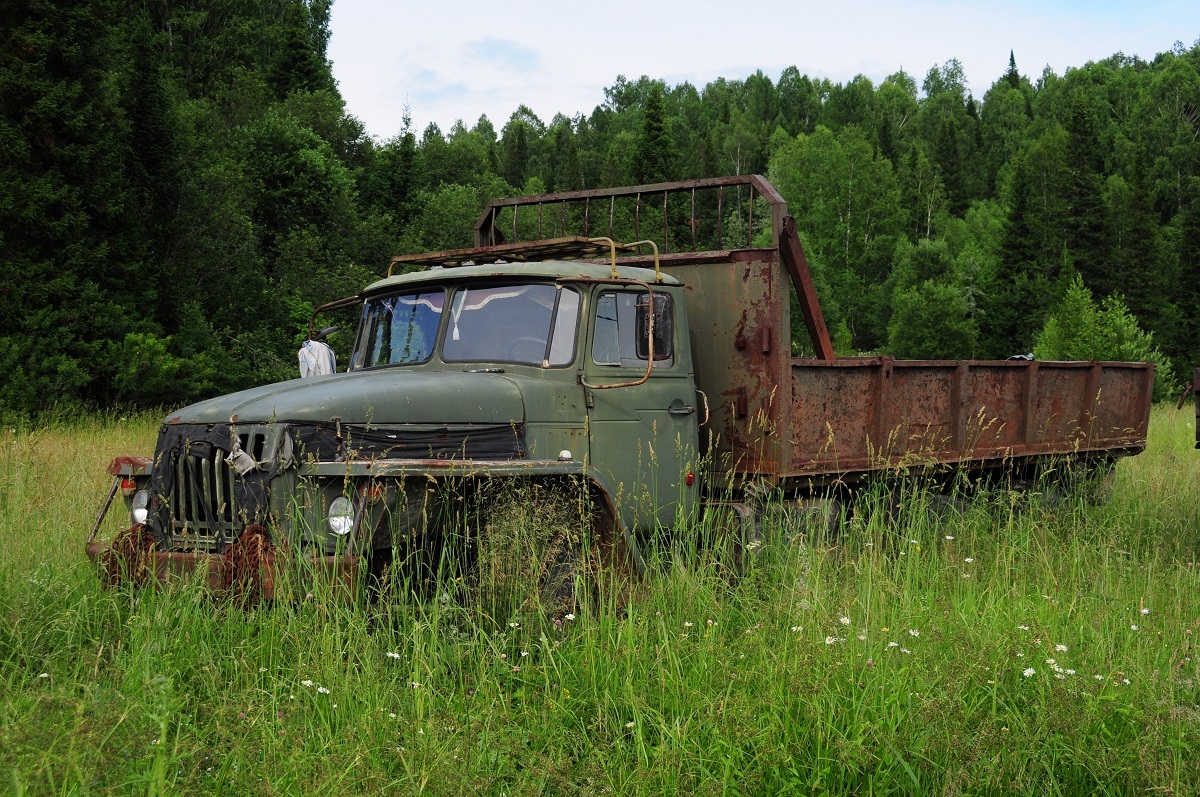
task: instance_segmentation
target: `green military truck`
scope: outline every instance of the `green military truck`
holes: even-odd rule
[[[582,506],[578,529],[563,529],[529,577],[552,583],[569,577],[581,547],[596,552],[606,567],[638,569],[646,545],[658,535],[689,535],[706,513],[720,513],[743,541],[755,532],[764,494],[786,506],[819,499],[845,503],[872,475],[917,466],[934,475],[967,470],[1026,475],[1049,456],[1068,456],[1103,468],[1144,448],[1155,369],[1148,363],[997,361],[901,361],[888,357],[834,357],[796,229],[781,196],[759,175],[495,200],[477,221],[475,248],[394,258],[401,270],[318,312],[354,305],[362,310],[347,370],[224,395],[171,413],[162,426],[153,457],[119,457],[109,467],[114,479],[105,511],[120,491],[130,512],[129,529],[108,547],[97,541],[103,510],[87,541],[87,553],[109,577],[157,579],[198,570],[216,587],[249,580],[264,597],[275,593],[283,563],[349,586],[396,568],[470,572],[491,550],[479,538],[496,496],[518,483],[540,502]],[[801,312],[814,356],[793,356],[791,314]],[[619,230],[644,239],[630,246],[613,242]]]

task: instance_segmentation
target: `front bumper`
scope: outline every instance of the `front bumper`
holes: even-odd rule
[[[270,600],[288,593],[297,594],[302,588],[310,595],[315,585],[320,584],[332,590],[337,595],[349,598],[354,596],[361,579],[362,557],[347,555],[309,557],[298,562],[299,568],[284,567],[280,557],[273,550],[263,555],[257,573],[238,574],[226,571],[232,566],[221,554],[198,552],[174,552],[154,551],[149,581],[156,587],[162,587],[174,582],[191,580],[197,571],[201,572],[209,589],[218,594],[227,590],[230,583],[243,583],[247,580],[254,580],[258,593],[263,599]],[[103,548],[99,542],[93,541],[86,544],[85,551],[91,563],[100,567]]]

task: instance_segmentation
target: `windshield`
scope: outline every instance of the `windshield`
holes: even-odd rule
[[[445,292],[439,289],[377,297],[366,301],[360,327],[362,331],[354,357],[354,368],[392,364],[408,364],[426,362],[432,355],[442,314]]]
[[[551,367],[567,365],[573,361],[580,297],[574,289],[547,284],[534,284],[461,289],[453,295],[442,352],[443,360],[463,362],[513,362]]]
[[[440,358],[448,362],[483,362],[516,363],[550,367],[570,365],[574,360],[581,296],[575,289],[543,283],[460,288],[447,300],[446,291],[440,288],[376,297],[366,300],[352,367],[356,368],[428,362],[434,354],[443,315],[447,317]]]

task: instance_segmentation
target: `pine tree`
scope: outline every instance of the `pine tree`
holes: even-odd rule
[[[131,230],[122,223],[129,192],[122,162],[122,125],[108,89],[122,65],[113,34],[119,15],[118,3],[102,0],[67,2],[30,1],[15,14],[5,13],[7,46],[0,48],[0,171],[0,240],[5,278],[0,282],[0,410],[34,414],[54,403],[107,398],[110,376],[103,356],[123,331],[142,291],[135,265],[120,258],[134,246]]]
[[[943,119],[934,144],[934,157],[940,169],[950,212],[956,215],[963,215],[969,203],[957,125],[952,117],[946,115]]]
[[[1076,95],[1069,124],[1067,158],[1068,172],[1066,190],[1067,212],[1063,220],[1065,245],[1070,260],[1089,286],[1101,295],[1107,295],[1115,289],[1115,277],[1107,268],[1107,248],[1104,231],[1104,219],[1099,172],[1096,154],[1098,147],[1090,128],[1087,105],[1082,95]]]
[[[674,156],[671,137],[668,132],[666,116],[661,85],[655,82],[651,87],[646,99],[641,133],[637,141],[633,163],[633,174],[639,183],[655,183],[670,180],[674,174],[673,164]]]
[[[518,120],[512,120],[504,129],[501,141],[503,170],[502,175],[509,185],[518,190],[525,182],[530,156],[529,130],[527,125]]]
[[[271,84],[278,98],[283,100],[291,91],[314,91],[330,88],[329,71],[321,45],[320,35],[314,35],[311,16],[308,6],[303,0],[290,0],[286,9],[279,56],[271,74]]]
[[[1008,67],[1002,79],[1011,89],[1020,89],[1021,78],[1016,66],[1014,52],[1010,49],[1010,57]]]

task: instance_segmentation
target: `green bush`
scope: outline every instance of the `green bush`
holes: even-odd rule
[[[1178,393],[1179,387],[1168,359],[1155,344],[1153,334],[1142,329],[1118,293],[1107,297],[1098,305],[1078,274],[1059,304],[1051,313],[1035,342],[1034,355],[1038,360],[1085,360],[1151,362],[1157,366],[1154,400],[1165,400]]]

